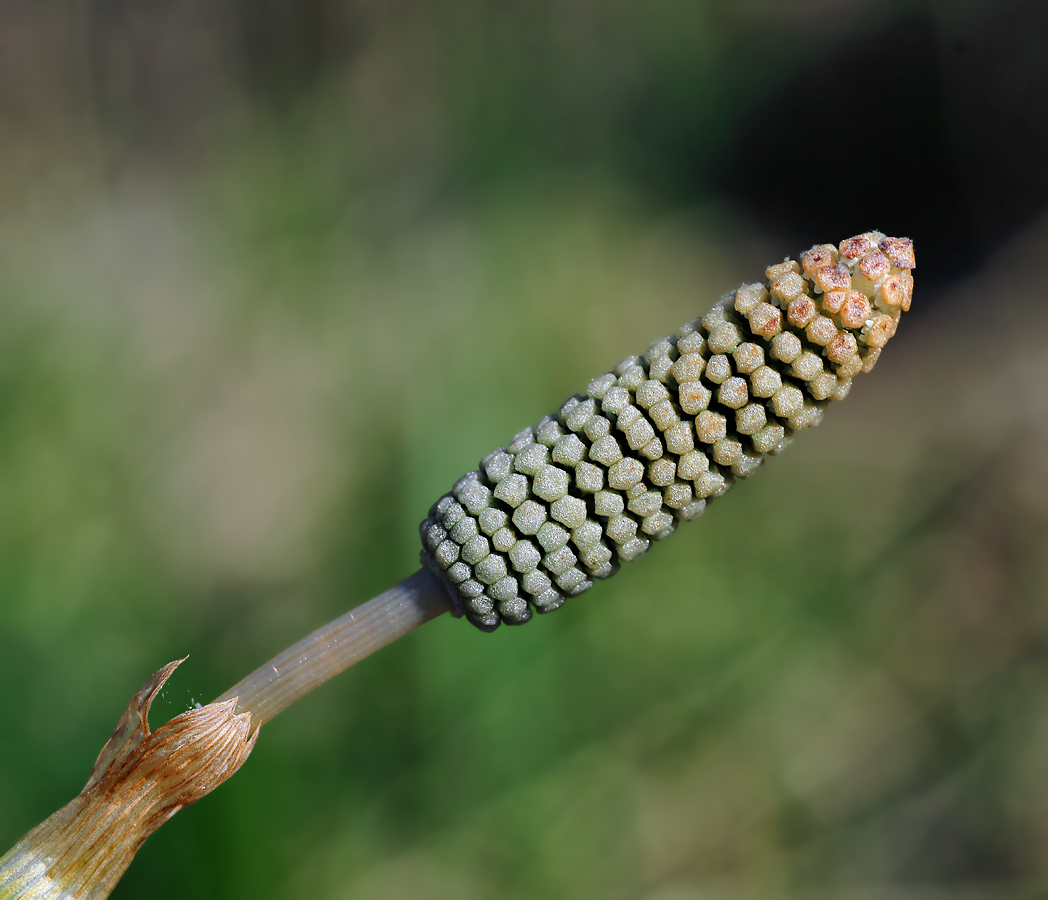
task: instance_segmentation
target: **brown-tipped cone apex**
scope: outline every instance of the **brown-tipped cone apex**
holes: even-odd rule
[[[234,715],[235,699],[186,711],[152,733],[146,721],[152,701],[181,661],[172,662],[153,675],[131,700],[120,722],[98,757],[89,780],[80,795],[26,835],[0,862],[0,900],[100,900],[107,897],[146,838],[177,811],[202,798],[238,770],[253,748],[259,731],[252,732],[250,714]]]
[[[548,612],[617,571],[620,562],[634,559],[725,492],[790,443],[795,432],[818,424],[828,404],[847,396],[854,376],[872,369],[912,298],[913,243],[871,231],[834,245],[816,245],[799,258],[768,267],[765,282],[745,284],[721,299],[705,316],[652,343],[644,356],[630,356],[548,416],[487,456],[434,505],[420,528],[423,562],[441,576],[458,612],[484,631],[528,621],[534,612]]]

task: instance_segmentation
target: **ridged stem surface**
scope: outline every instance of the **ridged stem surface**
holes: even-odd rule
[[[217,702],[238,698],[237,713],[250,712],[254,726],[264,724],[290,705],[344,670],[410,631],[453,608],[448,591],[429,570],[420,570],[395,586],[322,627],[285,650],[225,692]]]

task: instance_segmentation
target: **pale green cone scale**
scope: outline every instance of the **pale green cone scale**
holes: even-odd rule
[[[618,571],[620,562],[635,559],[688,520],[791,443],[795,433],[818,424],[829,404],[847,396],[854,376],[871,370],[912,299],[914,258],[912,242],[871,231],[834,245],[824,244],[767,269],[764,282],[745,284],[723,297],[706,315],[653,342],[643,356],[630,356],[563,404],[559,411],[515,435],[508,445],[492,452],[434,505],[420,528],[423,562],[442,577],[458,612],[484,631],[528,621],[535,612],[549,612]]]

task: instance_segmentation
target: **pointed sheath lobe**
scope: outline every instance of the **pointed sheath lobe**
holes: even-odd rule
[[[146,838],[175,813],[204,796],[237,771],[254,747],[259,728],[252,733],[250,714],[234,715],[236,698],[182,713],[152,733],[147,720],[151,703],[183,659],[171,663],[154,674],[131,699],[122,718],[99,755],[86,786],[76,798],[22,838],[0,861],[0,900],[99,900],[108,896]]]

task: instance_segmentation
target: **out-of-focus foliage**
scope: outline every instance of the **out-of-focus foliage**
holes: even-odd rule
[[[391,646],[271,722],[239,775],[151,838],[114,896],[154,898],[1036,896],[1048,879],[1048,684],[1045,677],[1048,505],[1043,287],[1045,119],[1030,115],[1044,92],[1045,13],[1038,4],[636,3],[98,3],[0,8],[0,842],[5,847],[77,792],[131,692],[165,661],[191,655],[154,709],[155,722],[220,692],[296,638],[410,573],[417,564],[417,521],[457,476],[600,372],[686,320],[782,255],[875,226],[916,240],[916,307],[878,367],[822,425],[664,545],[556,614],[487,636],[446,617]],[[639,595],[635,567],[663,589]]]

